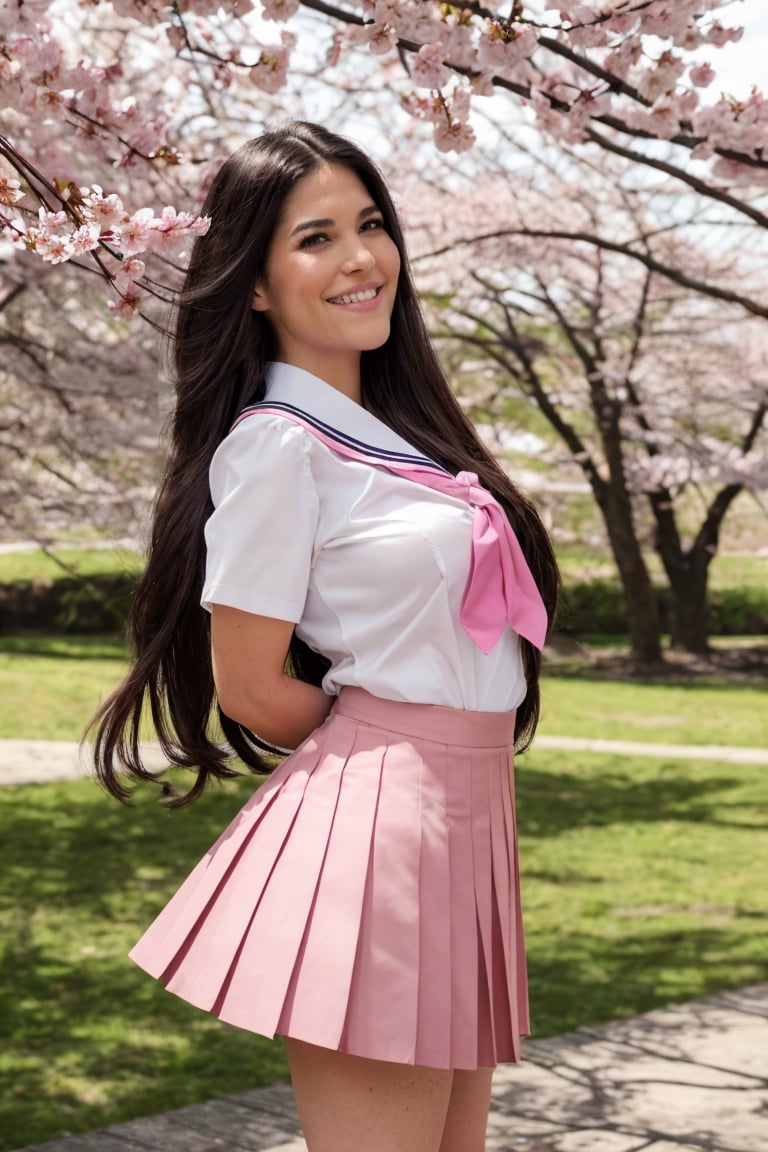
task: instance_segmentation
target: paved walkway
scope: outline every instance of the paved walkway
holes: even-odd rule
[[[526,1041],[522,1066],[503,1066],[496,1071],[486,1152],[766,1152],[768,1148],[768,983],[602,1026],[581,1029],[557,1038]],[[68,1136],[34,1147],[34,1152],[306,1152],[287,1085],[276,1085],[77,1136]]]
[[[0,785],[40,783],[73,779],[85,775],[88,769],[77,745],[71,742],[0,739]],[[702,745],[681,745],[538,735],[534,746],[543,749],[555,749],[695,760],[719,761],[724,763],[768,765],[768,748]],[[163,769],[165,763],[156,745],[147,744],[145,762],[149,768]]]

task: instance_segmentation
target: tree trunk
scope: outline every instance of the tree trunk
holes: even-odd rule
[[[627,482],[624,457],[624,442],[620,421],[621,407],[609,394],[595,361],[591,368],[589,380],[593,407],[604,450],[609,477],[608,481],[592,482],[592,487],[603,516],[624,592],[632,659],[639,665],[656,664],[662,662],[661,631],[657,599],[643,555],[634,520],[632,502]]]
[[[662,660],[661,631],[657,598],[633,526],[628,495],[610,491],[597,498],[606,526],[613,555],[616,561],[624,594],[632,659],[639,665],[659,664]]]
[[[668,623],[671,647],[697,655],[705,655],[709,652],[707,595],[709,565],[718,551],[720,526],[733,501],[742,489],[741,484],[730,484],[718,492],[708,508],[707,514],[691,547],[683,549],[675,518],[671,498],[665,490],[648,494],[656,522],[656,550],[662,561],[669,584]]]
[[[672,498],[666,488],[648,495],[656,522],[655,549],[662,562],[668,582],[667,624],[672,648],[696,655],[706,655],[708,651],[707,589],[708,567],[718,541],[709,532],[697,539],[689,549],[684,548],[678,529]]]
[[[683,558],[678,572],[669,580],[668,622],[671,648],[698,655],[705,655],[709,652],[707,590],[708,562],[702,562],[702,558],[689,552]]]

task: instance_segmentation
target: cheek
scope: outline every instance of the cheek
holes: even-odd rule
[[[388,251],[388,265],[391,277],[396,278],[399,274],[401,265],[401,261],[399,251],[396,245],[392,239],[387,237],[388,243],[387,247]]]

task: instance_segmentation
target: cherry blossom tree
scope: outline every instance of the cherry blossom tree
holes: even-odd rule
[[[437,329],[478,343],[510,381],[560,421],[558,433],[584,469],[607,524],[632,609],[635,652],[652,659],[659,643],[642,532],[647,507],[678,613],[672,618],[678,643],[701,647],[701,605],[717,533],[736,490],[754,484],[764,427],[764,324],[768,309],[757,266],[765,243],[768,109],[757,87],[744,100],[718,95],[714,68],[699,55],[704,47],[724,50],[742,34],[719,19],[727,0],[593,0],[552,10],[544,3],[411,0],[10,0],[0,11],[0,334],[6,353],[3,451],[12,461],[17,491],[32,457],[38,462],[36,497],[54,511],[68,490],[76,508],[102,485],[115,518],[140,488],[138,454],[126,479],[120,456],[98,438],[137,398],[120,434],[126,454],[145,444],[144,470],[153,467],[143,419],[156,427],[164,393],[150,332],[124,322],[141,314],[161,328],[178,284],[188,240],[208,227],[198,214],[200,198],[222,157],[275,116],[308,115],[347,131],[358,113],[379,120],[381,158],[399,186],[398,169],[428,166],[425,137],[448,162],[429,184],[428,214],[445,222],[431,262],[416,263],[420,281],[452,302]],[[696,487],[708,501],[696,540],[684,542],[678,514]],[[519,165],[531,165],[525,149],[535,151],[540,168],[522,171],[540,190],[551,167],[555,181],[517,212]],[[726,346],[729,396],[718,404],[712,369]],[[104,386],[98,398],[84,395],[79,362]],[[697,620],[683,620],[685,599],[694,582]],[[445,279],[448,265],[462,269],[463,284]],[[110,315],[97,301],[108,282]],[[746,385],[733,390],[737,362]],[[582,411],[595,418],[589,429],[581,427]],[[462,171],[477,189],[469,199]],[[681,402],[673,412],[672,381]]]
[[[514,177],[490,176],[447,191],[432,183],[426,196],[413,186],[408,211],[420,250],[414,263],[423,289],[435,303],[432,313],[434,335],[468,351],[474,361],[468,397],[477,418],[506,433],[509,397],[522,395],[541,413],[587,481],[601,515],[623,587],[633,654],[640,664],[660,659],[662,626],[647,558],[655,552],[667,582],[668,625],[673,646],[695,653],[707,652],[707,576],[725,517],[740,492],[768,488],[768,302],[759,252],[750,241],[754,227],[720,218],[718,225],[689,202],[690,219],[673,222],[657,186],[638,188],[624,162],[588,166],[571,157],[561,158],[558,172],[536,165]],[[503,226],[477,228],[490,202]]]
[[[146,518],[159,465],[158,431],[169,407],[151,329],[134,328],[126,340],[125,327],[103,312],[100,283],[85,282],[76,269],[66,266],[53,279],[32,256],[1,271],[0,282],[0,536],[17,540],[29,539],[40,544],[76,532],[80,535],[133,536]]]
[[[33,251],[50,264],[88,258],[117,290],[116,308],[136,312],[143,294],[161,291],[147,267],[147,255],[176,256],[181,240],[207,226],[189,210],[187,171],[215,161],[208,146],[220,108],[246,87],[274,94],[308,69],[342,88],[385,75],[407,116],[431,124],[438,149],[464,151],[474,144],[473,111],[492,93],[504,97],[510,117],[523,105],[528,121],[550,141],[599,149],[664,175],[764,226],[768,220],[755,193],[768,181],[768,159],[762,154],[768,121],[768,104],[756,89],[746,101],[701,99],[716,73],[695,54],[703,46],[724,47],[742,34],[717,20],[726,0],[593,0],[552,11],[542,2],[488,5],[472,0],[446,4],[431,0],[261,0],[10,0],[0,15],[0,87],[6,106],[0,118],[0,152],[8,167],[0,179],[0,221],[5,244]]]

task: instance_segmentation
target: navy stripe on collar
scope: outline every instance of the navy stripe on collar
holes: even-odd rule
[[[315,427],[325,435],[349,447],[375,459],[430,468],[451,475],[448,471],[424,455],[402,453],[374,446],[358,439],[321,420],[316,416],[296,406],[280,401],[266,400],[244,408],[235,422],[235,426],[243,419],[265,408],[282,411],[299,417],[307,423]]]

